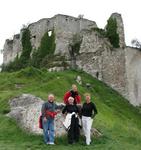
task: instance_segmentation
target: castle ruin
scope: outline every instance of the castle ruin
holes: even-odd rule
[[[90,74],[99,80],[105,83],[117,91],[123,96],[128,99],[131,104],[138,106],[141,104],[141,62],[141,52],[135,48],[127,47],[125,43],[124,31],[124,27],[121,15],[117,13],[113,13],[110,17],[115,18],[117,22],[117,31],[119,35],[119,48],[113,48],[111,44],[107,38],[101,36],[94,28],[97,28],[96,22],[85,19],[82,17],[75,18],[75,17],[58,14],[51,18],[43,19],[29,25],[28,28],[31,34],[30,40],[32,45],[33,50],[37,49],[40,45],[41,40],[43,36],[46,32],[50,32],[54,30],[55,36],[55,42],[56,46],[54,54],[56,55],[65,56],[66,59],[71,60],[72,64],[76,65],[80,69],[81,69]],[[22,45],[21,41],[22,35],[23,30],[21,30],[20,34],[14,35],[12,40],[7,39],[4,46],[3,61],[4,64],[7,64],[15,59],[16,56],[21,54],[22,50]],[[73,41],[74,35],[80,36],[81,42],[80,49],[78,53],[74,52],[70,47]]]

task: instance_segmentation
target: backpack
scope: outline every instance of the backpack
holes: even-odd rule
[[[38,128],[43,129],[42,119],[42,115],[39,116],[39,122],[38,120],[39,126],[40,127]]]

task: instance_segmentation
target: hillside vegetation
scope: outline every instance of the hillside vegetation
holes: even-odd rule
[[[139,109],[132,106],[121,96],[116,92],[106,85],[87,74],[83,72],[79,71],[74,71],[52,72],[50,73],[45,70],[40,70],[33,68],[27,68],[18,72],[8,73],[0,73],[0,150],[43,150],[48,148],[48,147],[52,150],[56,149],[59,150],[73,149],[76,150],[92,149],[99,150],[140,150],[141,144],[141,115]],[[89,146],[85,146],[83,138],[81,138],[80,142],[71,146],[68,146],[66,137],[61,137],[56,139],[56,146],[49,146],[44,144],[42,136],[32,135],[23,131],[19,128],[14,120],[9,118],[5,116],[10,110],[9,106],[8,101],[14,97],[23,93],[29,93],[40,97],[46,101],[48,93],[54,93],[56,97],[56,101],[62,101],[63,96],[66,91],[70,89],[72,83],[77,84],[80,93],[84,101],[83,93],[90,92],[92,95],[92,101],[94,101],[96,105],[98,110],[98,114],[95,119],[93,125],[96,128],[104,135],[99,138],[93,138],[92,144]],[[77,75],[81,75],[83,84],[79,86],[76,82],[75,79]],[[86,88],[86,83],[90,84],[92,88]]]

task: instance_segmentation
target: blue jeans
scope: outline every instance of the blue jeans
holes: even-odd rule
[[[54,143],[54,133],[55,135],[54,128],[54,119],[46,119],[48,120],[44,122],[42,118],[43,125],[43,129],[44,139],[45,143],[52,142]]]

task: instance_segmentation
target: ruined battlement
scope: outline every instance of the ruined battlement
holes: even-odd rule
[[[108,38],[101,35],[98,31],[93,29],[98,28],[96,22],[83,18],[83,14],[76,18],[71,16],[59,14],[56,15],[51,18],[45,18],[33,23],[28,25],[26,28],[28,28],[30,32],[30,40],[32,47],[32,52],[40,47],[41,40],[45,33],[53,31],[55,35],[55,48],[54,55],[56,54],[62,56],[64,56],[74,65],[95,77],[108,85],[117,91],[122,95],[129,100],[131,104],[136,105],[141,105],[141,96],[140,92],[141,86],[141,67],[139,67],[141,59],[141,52],[134,49],[135,48],[126,47],[125,40],[124,30],[124,26],[121,14],[114,13],[109,17],[116,19],[117,25],[117,32],[119,36],[119,48],[113,48]],[[3,54],[3,63],[6,64],[14,60],[17,55],[20,56],[22,49],[22,45],[21,40],[24,29],[21,29],[20,34],[14,35],[12,40],[6,40],[5,42]],[[76,52],[69,46],[73,44],[73,39],[75,35],[81,38],[80,50]]]

